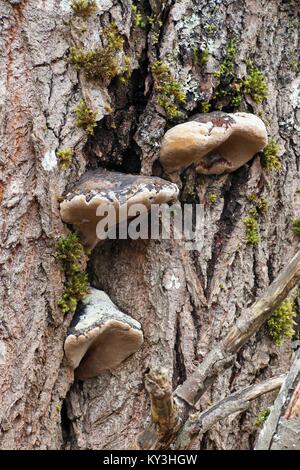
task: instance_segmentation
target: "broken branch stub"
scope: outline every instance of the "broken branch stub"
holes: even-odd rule
[[[150,370],[145,376],[145,387],[150,397],[151,403],[151,417],[153,422],[157,427],[159,433],[163,435],[172,430],[173,431],[177,423],[178,419],[177,407],[172,395],[172,387],[169,381],[167,369],[162,368],[156,368]]]
[[[159,367],[150,370],[145,376],[145,387],[150,397],[151,409],[151,423],[144,428],[146,429],[137,436],[136,449],[163,449],[168,448],[177,432],[180,427],[181,422],[180,418],[181,414],[172,394],[172,387],[168,377],[168,373],[166,369]]]

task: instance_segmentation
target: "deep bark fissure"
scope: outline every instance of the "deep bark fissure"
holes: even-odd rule
[[[73,435],[72,434],[72,422],[68,415],[67,404],[67,398],[68,394],[67,394],[61,405],[61,421],[62,443],[62,449],[64,449],[68,448],[71,444]]]
[[[177,316],[176,323],[176,336],[174,348],[175,352],[174,358],[175,360],[174,366],[173,383],[173,388],[176,388],[179,384],[184,382],[186,379],[187,375],[185,365],[184,357],[181,348],[181,340],[182,340],[181,336],[180,317],[180,312]]]
[[[218,224],[218,229],[214,237],[212,244],[212,256],[207,265],[207,285],[205,291],[206,297],[209,298],[211,291],[211,282],[213,279],[216,265],[219,257],[232,233],[235,229],[236,223],[240,220],[240,216],[242,211],[242,207],[238,200],[241,194],[240,188],[246,185],[248,178],[248,172],[244,167],[242,169],[233,174],[228,176],[229,180],[229,185],[227,180],[222,189],[222,195],[224,199],[224,205]]]
[[[85,150],[88,157],[88,168],[95,168],[100,167],[125,173],[140,173],[141,168],[142,152],[135,140],[134,136],[138,128],[139,120],[146,108],[149,96],[149,92],[145,96],[145,81],[148,74],[149,61],[148,56],[148,48],[147,33],[145,45],[142,51],[142,55],[139,59],[139,68],[133,70],[126,86],[119,79],[119,77],[114,78],[108,88],[109,94],[113,100],[114,112],[107,115],[98,123],[94,135],[88,141],[85,147]],[[131,120],[131,124],[124,136],[120,136],[120,132],[126,123]]]

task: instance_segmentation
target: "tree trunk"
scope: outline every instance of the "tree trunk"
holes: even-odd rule
[[[241,312],[260,296],[295,252],[298,242],[292,230],[292,219],[300,214],[299,174],[300,128],[300,101],[299,50],[300,6],[298,0],[145,0],[136,3],[145,25],[140,24],[129,0],[111,1],[97,0],[98,12],[85,19],[75,17],[67,0],[0,0],[1,44],[0,67],[0,169],[1,232],[0,284],[0,449],[128,449],[133,447],[137,436],[150,420],[150,402],[144,386],[144,373],[151,365],[167,367],[174,389],[186,379],[227,332]],[[84,381],[76,381],[64,358],[63,345],[72,314],[63,315],[57,304],[63,292],[64,277],[55,255],[57,237],[68,232],[59,215],[59,198],[87,169],[101,167],[126,173],[157,174],[166,177],[157,161],[160,141],[166,130],[173,125],[157,102],[150,65],[159,60],[168,65],[172,74],[187,92],[187,99],[182,107],[185,121],[201,110],[201,102],[211,100],[216,80],[214,73],[223,62],[228,44],[235,36],[237,47],[235,74],[240,80],[246,76],[246,63],[250,58],[263,73],[269,89],[268,99],[259,105],[247,94],[238,109],[259,114],[267,125],[269,135],[279,144],[280,171],[266,171],[259,155],[232,174],[199,178],[189,169],[182,178],[181,202],[200,202],[204,207],[204,242],[201,252],[187,251],[179,240],[109,240],[92,251],[88,267],[91,285],[105,291],[119,308],[142,323],[145,341],[142,349],[115,370]],[[288,371],[292,356],[291,341],[276,347],[263,327],[238,353],[235,362],[204,394],[196,407],[201,410],[239,389]],[[89,80],[69,62],[69,46],[92,48],[104,39],[105,26],[113,21],[125,40],[125,53],[130,58],[131,76],[125,84],[116,77],[109,84]],[[230,417],[213,426],[196,444],[202,449],[248,449],[253,447],[257,432],[254,422],[258,411],[272,403],[276,395],[272,393],[253,402],[247,411]],[[256,245],[247,244],[244,221],[254,204],[249,199],[252,193],[267,200],[269,209],[260,215],[260,242]],[[82,96],[97,113],[97,127],[93,136],[88,137],[76,124],[75,108]],[[61,171],[55,153],[63,148],[75,150],[71,168]],[[193,50],[208,50],[208,62],[200,64],[194,60]],[[209,201],[212,194],[217,196],[216,205]],[[229,104],[224,111],[234,111]]]
[[[295,357],[291,368],[275,401],[274,406],[258,438],[255,448],[258,450],[300,450],[300,380],[300,350]]]

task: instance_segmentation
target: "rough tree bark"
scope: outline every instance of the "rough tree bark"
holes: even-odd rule
[[[286,378],[276,399],[271,412],[256,442],[255,449],[260,450],[299,450],[300,448],[300,386],[300,351],[298,351],[294,358],[292,366]]]
[[[291,229],[291,221],[300,209],[299,181],[300,79],[298,65],[300,6],[298,0],[146,0],[138,3],[143,17],[151,15],[162,22],[158,36],[154,26],[137,27],[129,0],[98,0],[98,14],[84,21],[85,32],[78,38],[78,30],[71,21],[70,2],[66,0],[0,0],[0,124],[1,128],[0,151],[1,250],[0,259],[0,448],[29,449],[107,449],[128,448],[149,419],[150,403],[144,387],[144,372],[151,365],[167,367],[174,388],[184,381],[220,339],[224,337],[237,317],[262,294],[296,250],[297,240]],[[251,58],[264,73],[269,89],[268,99],[260,106],[246,95],[239,109],[262,114],[270,134],[279,144],[282,167],[279,172],[265,172],[258,156],[233,174],[196,180],[191,170],[186,175],[180,200],[191,201],[192,193],[197,192],[205,212],[204,246],[200,253],[186,251],[179,241],[110,241],[92,251],[88,270],[92,286],[105,290],[119,307],[142,323],[145,339],[144,347],[116,370],[83,382],[75,381],[63,358],[63,344],[72,315],[63,316],[57,304],[63,289],[63,276],[55,256],[55,241],[68,230],[60,221],[58,198],[88,168],[104,167],[118,171],[151,174],[161,172],[156,162],[160,140],[170,123],[156,101],[149,65],[159,59],[168,64],[173,75],[187,90],[186,119],[199,111],[199,103],[211,97],[215,79],[213,74],[224,58],[227,43],[233,34],[237,39],[236,74],[245,77],[247,59]],[[274,346],[263,328],[239,352],[235,362],[202,397],[198,406],[200,410],[242,388],[288,371],[291,361],[291,347],[289,341],[280,347]],[[78,41],[89,49],[98,42],[105,25],[114,20],[125,40],[125,50],[131,60],[132,74],[127,85],[114,78],[109,86],[88,81],[69,64],[68,47]],[[273,393],[254,402],[247,411],[216,424],[201,438],[200,448],[252,448],[256,434],[253,418],[261,408],[275,401]],[[260,221],[261,242],[254,247],[246,243],[243,220],[252,206],[247,197],[254,192],[268,200],[269,208]],[[87,141],[83,131],[76,126],[74,108],[82,96],[97,110],[98,126],[94,136]],[[72,147],[75,153],[70,170],[63,172],[58,169],[55,150]],[[193,63],[193,48],[207,48],[210,53],[205,67]],[[217,194],[217,205],[210,205],[208,195]]]

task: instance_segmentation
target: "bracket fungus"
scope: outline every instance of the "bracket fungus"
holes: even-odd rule
[[[82,301],[72,321],[64,347],[66,357],[68,362],[72,368],[77,369],[75,373],[77,378],[82,380],[94,377],[105,371],[115,369],[127,358],[138,350],[141,346],[143,342],[143,335],[140,323],[129,316],[123,313],[118,309],[105,292],[90,287],[90,292]]]
[[[147,210],[151,210],[151,205],[167,203],[177,198],[179,191],[178,187],[174,184],[157,177],[126,174],[97,169],[88,172],[83,175],[68,194],[60,205],[60,212],[62,220],[66,223],[74,225],[82,240],[83,245],[92,250],[99,241],[96,231],[98,222],[105,216],[97,215],[97,209],[99,214],[99,208],[113,208],[119,215],[121,207],[126,207],[128,211],[133,204],[142,204]],[[117,217],[117,223],[125,220]],[[126,211],[125,218],[129,217]]]
[[[179,172],[193,164],[197,172],[204,174],[219,174],[233,172],[251,159],[255,154],[263,149],[267,143],[267,133],[265,125],[261,119],[253,114],[241,112],[231,114],[220,112],[214,112],[195,115],[190,121],[175,126],[166,132],[162,142],[160,153],[160,162],[167,173]]]

